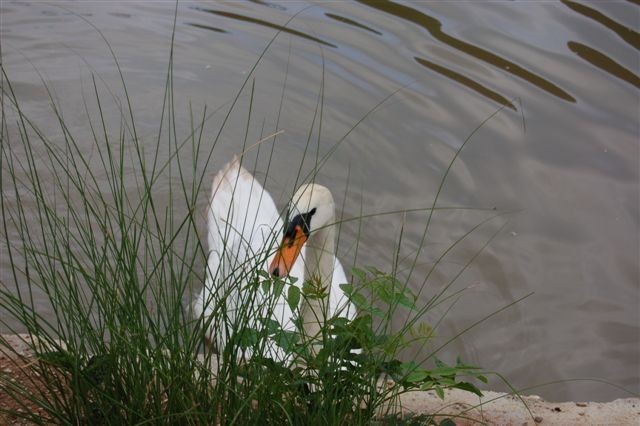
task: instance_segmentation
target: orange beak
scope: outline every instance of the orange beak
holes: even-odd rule
[[[307,237],[300,226],[296,226],[293,238],[285,236],[280,247],[277,252],[269,268],[269,273],[274,276],[283,277],[288,275],[294,263],[301,251],[303,246],[307,239]]]

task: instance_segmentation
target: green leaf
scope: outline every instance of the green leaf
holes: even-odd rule
[[[261,282],[262,291],[265,295],[269,294],[269,292],[271,285],[272,280],[265,280]]]
[[[295,312],[297,308],[300,301],[301,296],[300,289],[293,285],[288,288],[287,295],[287,302],[291,310]]]
[[[442,361],[436,357],[435,356],[434,361],[435,365],[440,368],[443,367],[447,367],[447,365]]]
[[[333,327],[332,332],[336,332],[339,330],[345,329],[351,321],[346,318],[337,316],[336,316],[332,318],[331,319],[329,323],[332,327]]]
[[[273,284],[273,293],[275,298],[279,298],[281,296],[284,289],[284,282],[281,280],[275,280]]]
[[[440,397],[443,401],[445,398],[445,396],[444,391],[440,386],[436,385],[435,384],[434,389],[435,391],[439,398]]]
[[[352,328],[355,330],[365,331],[369,331],[371,330],[372,322],[372,317],[368,315],[358,315],[352,322]]]
[[[348,296],[353,294],[354,292],[353,286],[354,285],[345,283],[346,284],[339,284],[340,289]]]
[[[241,348],[245,349],[254,346],[258,341],[258,334],[256,330],[248,328],[238,331],[238,344]]]
[[[299,340],[299,337],[298,333],[286,330],[281,330],[273,336],[273,341],[287,353],[291,353],[295,347]]]
[[[420,390],[423,391],[428,391],[433,389],[434,383],[434,382],[430,380],[428,381],[427,381],[422,384],[421,383]]]
[[[459,371],[459,369],[452,367],[442,366],[444,367],[439,367],[435,369],[431,372],[434,377],[449,377],[454,378]]]
[[[486,384],[487,382],[488,384],[488,380],[486,376],[482,375],[476,375],[475,377],[479,380]]]
[[[407,308],[414,311],[417,311],[414,301],[410,300],[405,294],[401,293],[400,292],[397,298],[398,300],[398,304]]]
[[[352,268],[352,274],[357,277],[360,281],[365,281],[366,279],[366,272],[361,269],[357,268],[353,267],[355,268]]]
[[[417,370],[408,374],[405,380],[410,383],[420,382],[423,381],[429,377],[429,371],[425,370]]]
[[[372,310],[366,297],[358,293],[354,293],[349,296],[348,297],[351,302],[360,310],[364,310],[368,311]]]
[[[483,395],[481,391],[474,385],[470,383],[466,382],[459,382],[452,386],[452,387],[476,394],[477,396],[482,397]]]
[[[279,322],[271,318],[260,318],[260,320],[265,328],[268,334],[273,334],[281,330],[281,326]]]
[[[376,268],[377,267],[371,266],[367,266],[366,269],[371,273],[374,275],[383,275],[385,274]]]

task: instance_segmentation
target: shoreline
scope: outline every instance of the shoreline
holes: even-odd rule
[[[453,389],[445,391],[445,401],[441,400],[434,392],[412,392],[401,395],[398,403],[400,410],[396,413],[406,419],[412,417],[417,418],[429,414],[435,415],[438,422],[450,417],[457,426],[483,424],[500,425],[640,425],[640,398],[622,398],[607,402],[583,402],[577,401],[549,402],[536,395],[521,395],[520,397],[504,393],[483,390],[482,398],[468,392]],[[15,352],[7,353],[5,348],[0,349],[0,371],[1,375],[21,374],[16,368],[16,356],[30,356],[31,352],[25,341],[29,335],[1,334],[0,339],[6,341]]]
[[[640,398],[628,398],[618,399],[608,402],[577,402],[573,401],[559,402],[546,401],[537,395],[521,395],[520,398],[511,394],[482,390],[483,395],[482,399],[471,393],[454,389],[445,391],[445,400],[443,401],[433,392],[412,392],[401,397],[402,405],[412,412],[420,414],[437,413],[437,419],[441,420],[448,417],[459,416],[452,419],[457,426],[479,424],[506,425],[640,425]]]

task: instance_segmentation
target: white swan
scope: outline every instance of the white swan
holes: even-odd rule
[[[236,321],[250,325],[264,315],[264,293],[245,291],[249,280],[258,268],[275,275],[297,277],[296,286],[301,287],[304,279],[314,277],[313,282],[329,291],[327,312],[322,312],[324,302],[318,300],[303,305],[304,328],[307,336],[315,336],[321,328],[318,320],[327,314],[353,318],[357,312],[338,285],[348,282],[342,266],[335,256],[334,201],[328,188],[314,184],[302,186],[295,194],[289,207],[289,222],[285,228],[272,199],[255,178],[240,165],[235,157],[214,178],[211,198],[207,212],[209,249],[205,285],[192,304],[195,317],[206,322],[206,338],[216,345],[219,352],[223,350]],[[286,302],[286,288],[271,313],[271,318],[278,321],[284,329],[294,330],[293,313]],[[272,345],[270,356],[281,359],[283,355],[279,348]],[[250,315],[243,320],[238,320],[238,315]],[[226,318],[216,323],[214,318]],[[248,300],[249,295],[254,295],[253,300]]]

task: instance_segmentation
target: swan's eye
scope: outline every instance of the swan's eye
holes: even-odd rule
[[[284,237],[292,239],[296,237],[297,235],[296,229],[299,228],[304,234],[307,238],[309,236],[311,224],[311,220],[312,216],[316,213],[316,208],[314,208],[307,213],[297,215],[293,217],[287,226],[284,231]]]
[[[293,236],[287,236],[285,235],[284,241],[289,248],[292,248],[294,244],[297,240],[307,236],[302,232],[304,232],[300,226],[296,226],[294,230]]]

